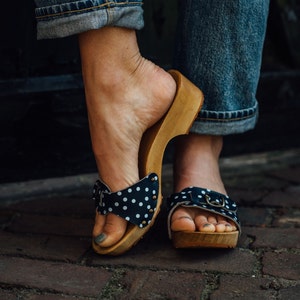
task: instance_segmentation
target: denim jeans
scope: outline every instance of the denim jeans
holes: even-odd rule
[[[241,133],[254,128],[258,117],[258,104],[256,98],[256,92],[260,71],[262,52],[269,6],[269,0],[180,0],[180,6],[174,60],[174,68],[179,70],[204,92],[205,98],[203,107],[192,127],[191,132],[200,134],[223,135]],[[62,37],[105,26],[119,26],[138,30],[143,27],[143,18],[142,1],[136,0],[84,0],[78,1],[56,0],[35,0],[37,6],[36,11],[38,34],[38,39]]]
[[[143,28],[144,22],[143,17],[142,0],[82,0],[78,1],[66,0],[35,0],[37,8],[35,10],[37,22],[37,35],[38,39],[65,37],[86,31],[92,29],[96,29],[109,25],[114,26],[125,27],[137,30]]]
[[[255,126],[258,115],[258,106],[256,98],[256,92],[260,71],[262,52],[269,6],[269,0],[181,0],[180,15],[178,22],[177,42],[174,67],[178,69],[203,91],[205,96],[204,106],[190,131],[195,133],[224,135],[244,132],[251,129]]]

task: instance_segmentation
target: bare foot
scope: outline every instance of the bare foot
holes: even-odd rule
[[[185,188],[193,186],[210,189],[223,194],[227,194],[220,175],[218,161],[222,146],[222,137],[216,136],[206,136],[192,134],[177,138],[176,155],[174,170],[175,192],[179,192]],[[236,225],[231,221],[219,215],[207,212],[198,208],[191,208],[179,207],[173,213],[171,221],[171,227],[172,231],[190,231],[213,232],[229,232],[237,230]]]
[[[134,184],[139,180],[138,163],[138,154],[141,140],[143,133],[163,116],[171,104],[176,92],[176,84],[171,75],[141,56],[136,41],[135,32],[127,29],[109,27],[85,33],[80,36],[80,42],[82,66],[92,143],[100,178],[109,186],[112,192],[118,191]],[[95,223],[93,231],[94,241],[103,247],[108,247],[120,240],[126,231],[127,221],[111,213],[106,216],[96,214]]]

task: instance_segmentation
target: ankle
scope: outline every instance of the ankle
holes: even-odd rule
[[[176,192],[181,191],[182,189],[192,185],[211,189],[222,193],[226,193],[221,177],[219,167],[219,158],[222,148],[222,137],[214,136],[205,136],[192,134],[179,139],[176,144],[174,171],[174,184]]]
[[[223,144],[223,136],[202,135],[194,134],[190,134],[188,135],[179,137],[176,141],[175,148],[175,162],[180,165],[182,164],[182,160],[186,161],[187,160],[195,161],[204,157],[207,159],[218,161],[220,155],[222,150]]]
[[[79,35],[79,43],[81,58],[83,79],[86,87],[92,87],[96,86],[104,91],[106,90],[110,91],[124,80],[128,75],[136,70],[137,66],[142,59],[137,42],[135,30],[118,27],[105,27],[100,29],[87,31]]]

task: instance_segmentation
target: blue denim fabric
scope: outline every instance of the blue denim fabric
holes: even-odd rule
[[[252,129],[256,123],[258,115],[258,106],[256,98],[256,92],[260,71],[262,52],[269,6],[269,0],[196,0],[181,0],[180,12],[177,36],[177,44],[175,54],[174,67],[179,70],[203,91],[205,96],[204,105],[198,117],[192,127],[191,132],[202,134],[223,135],[239,133]]]
[[[142,3],[142,0],[83,0],[79,1],[57,0],[35,0],[36,6],[37,7],[35,11],[37,22],[37,39],[57,38],[69,36],[92,29],[98,29],[106,25],[124,27],[138,30],[144,26]]]
[[[225,135],[244,132],[251,129],[255,126],[258,115],[258,104],[256,98],[256,91],[259,78],[263,45],[265,35],[269,4],[269,0],[181,0],[174,65],[178,69],[202,90],[205,96],[204,106],[192,127],[191,132],[202,134]],[[139,29],[143,27],[143,18],[142,1],[108,0],[86,0],[78,1],[56,0],[35,0],[37,6],[36,13],[38,24],[38,38],[54,38],[67,36],[88,30],[95,29],[108,25]]]

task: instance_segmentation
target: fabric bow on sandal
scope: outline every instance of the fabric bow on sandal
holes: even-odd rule
[[[109,212],[119,216],[132,223],[140,228],[143,228],[150,224],[156,209],[156,204],[159,190],[158,175],[151,173],[137,183],[130,187],[118,192],[112,193],[109,188],[104,183],[99,180],[96,181],[93,192],[93,198],[97,211],[103,215],[107,215]]]

